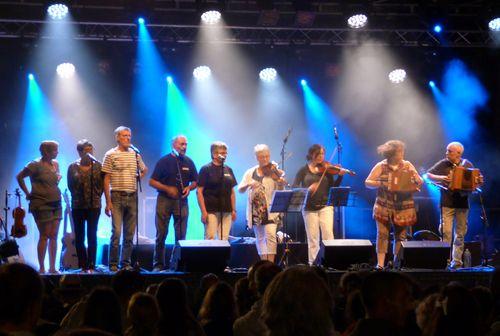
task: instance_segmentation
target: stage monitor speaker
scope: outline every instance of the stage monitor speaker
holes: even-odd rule
[[[230,258],[230,245],[228,241],[222,240],[179,240],[179,246],[175,246],[174,258],[174,262],[176,265],[176,270],[184,272],[223,272],[227,265]]]
[[[450,244],[442,241],[403,241],[401,247],[400,254],[401,266],[407,268],[432,269],[445,269],[447,266],[447,262],[450,257]]]
[[[370,240],[358,239],[336,239],[332,240],[322,240],[322,246],[324,250],[323,266],[333,268],[339,270],[348,270],[352,265],[365,263],[372,264],[374,255],[374,249]]]

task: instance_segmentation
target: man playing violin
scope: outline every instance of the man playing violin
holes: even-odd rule
[[[409,170],[412,174],[412,180],[417,186],[421,185],[423,181],[413,165],[408,161],[404,160],[405,145],[402,141],[396,140],[390,140],[378,147],[377,152],[385,158],[374,166],[365,182],[366,187],[372,189],[377,189],[377,196],[373,210],[373,216],[377,224],[377,239],[376,243],[377,261],[377,268],[383,268],[388,247],[389,234],[391,223],[394,224],[394,242],[393,247],[394,261],[398,261],[398,254],[401,246],[401,242],[406,239],[406,227],[415,224],[417,220],[415,206],[412,192],[401,192],[389,191],[388,186],[389,173],[401,170]]]
[[[238,186],[238,190],[241,194],[248,190],[247,213],[246,211],[247,225],[250,229],[253,227],[256,238],[256,245],[259,255],[262,260],[267,260],[274,262],[276,254],[277,243],[276,236],[277,225],[280,219],[280,214],[269,212],[273,194],[275,190],[283,189],[286,183],[284,177],[284,171],[280,170],[275,163],[270,161],[270,150],[268,146],[264,144],[259,144],[254,147],[254,151],[258,165],[247,170],[244,175],[241,182]]]
[[[330,187],[339,186],[347,170],[337,167],[334,170],[332,165],[325,160],[325,150],[323,146],[318,144],[314,144],[309,148],[307,156],[307,164],[300,169],[297,173],[293,185],[295,187],[304,187],[309,189],[306,204],[302,212],[303,218],[304,219],[308,245],[308,261],[310,265],[314,264],[320,248],[320,232],[322,240],[329,240],[334,239],[333,227],[334,219],[334,215],[333,206],[327,206]],[[334,178],[335,174],[338,177]]]
[[[452,191],[441,188],[441,216],[440,231],[442,235],[442,240],[451,244],[453,222],[455,218],[456,222],[453,244],[451,268],[458,268],[462,266],[462,258],[464,246],[464,240],[467,230],[469,207],[468,193],[459,191]],[[465,148],[458,142],[451,142],[446,149],[446,157],[438,162],[428,170],[427,176],[433,181],[447,186],[450,182],[451,171],[457,166],[462,166],[468,168],[473,168],[473,164],[466,159],[461,158]],[[483,185],[483,175],[480,175],[478,183]]]

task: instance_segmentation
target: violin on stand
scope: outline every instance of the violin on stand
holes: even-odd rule
[[[18,205],[14,210],[13,209],[12,215],[14,219],[14,223],[11,229],[11,236],[15,238],[21,238],[27,235],[27,228],[23,221],[26,215],[26,211],[22,208],[21,203],[21,197],[20,190],[17,188],[15,192],[15,195],[17,199]]]

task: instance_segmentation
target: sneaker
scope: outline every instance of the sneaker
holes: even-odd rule
[[[154,266],[154,269],[153,267],[152,272],[162,272],[164,270],[162,266],[160,265],[156,265],[158,266]]]
[[[121,270],[132,271],[135,269],[130,265],[123,265],[121,268]]]
[[[118,269],[117,265],[113,265],[109,266],[109,272],[111,272],[115,273],[119,270]]]

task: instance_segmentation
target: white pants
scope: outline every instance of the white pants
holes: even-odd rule
[[[221,228],[220,212],[216,213],[208,213],[207,222],[205,226],[205,234],[204,239],[211,240],[217,239],[224,240],[228,240],[229,233],[231,228],[232,221],[230,212],[226,212],[222,213],[222,226]]]
[[[256,244],[257,250],[259,255],[263,255],[276,254],[277,244],[276,229],[277,231],[277,224],[271,224],[261,225],[254,225],[253,227],[256,238]]]
[[[334,239],[333,226],[333,221],[334,215],[333,206],[328,206],[316,211],[308,211],[304,210],[302,211],[307,238],[308,248],[308,261],[311,266],[317,257],[320,247],[320,232],[322,240],[329,240]]]

